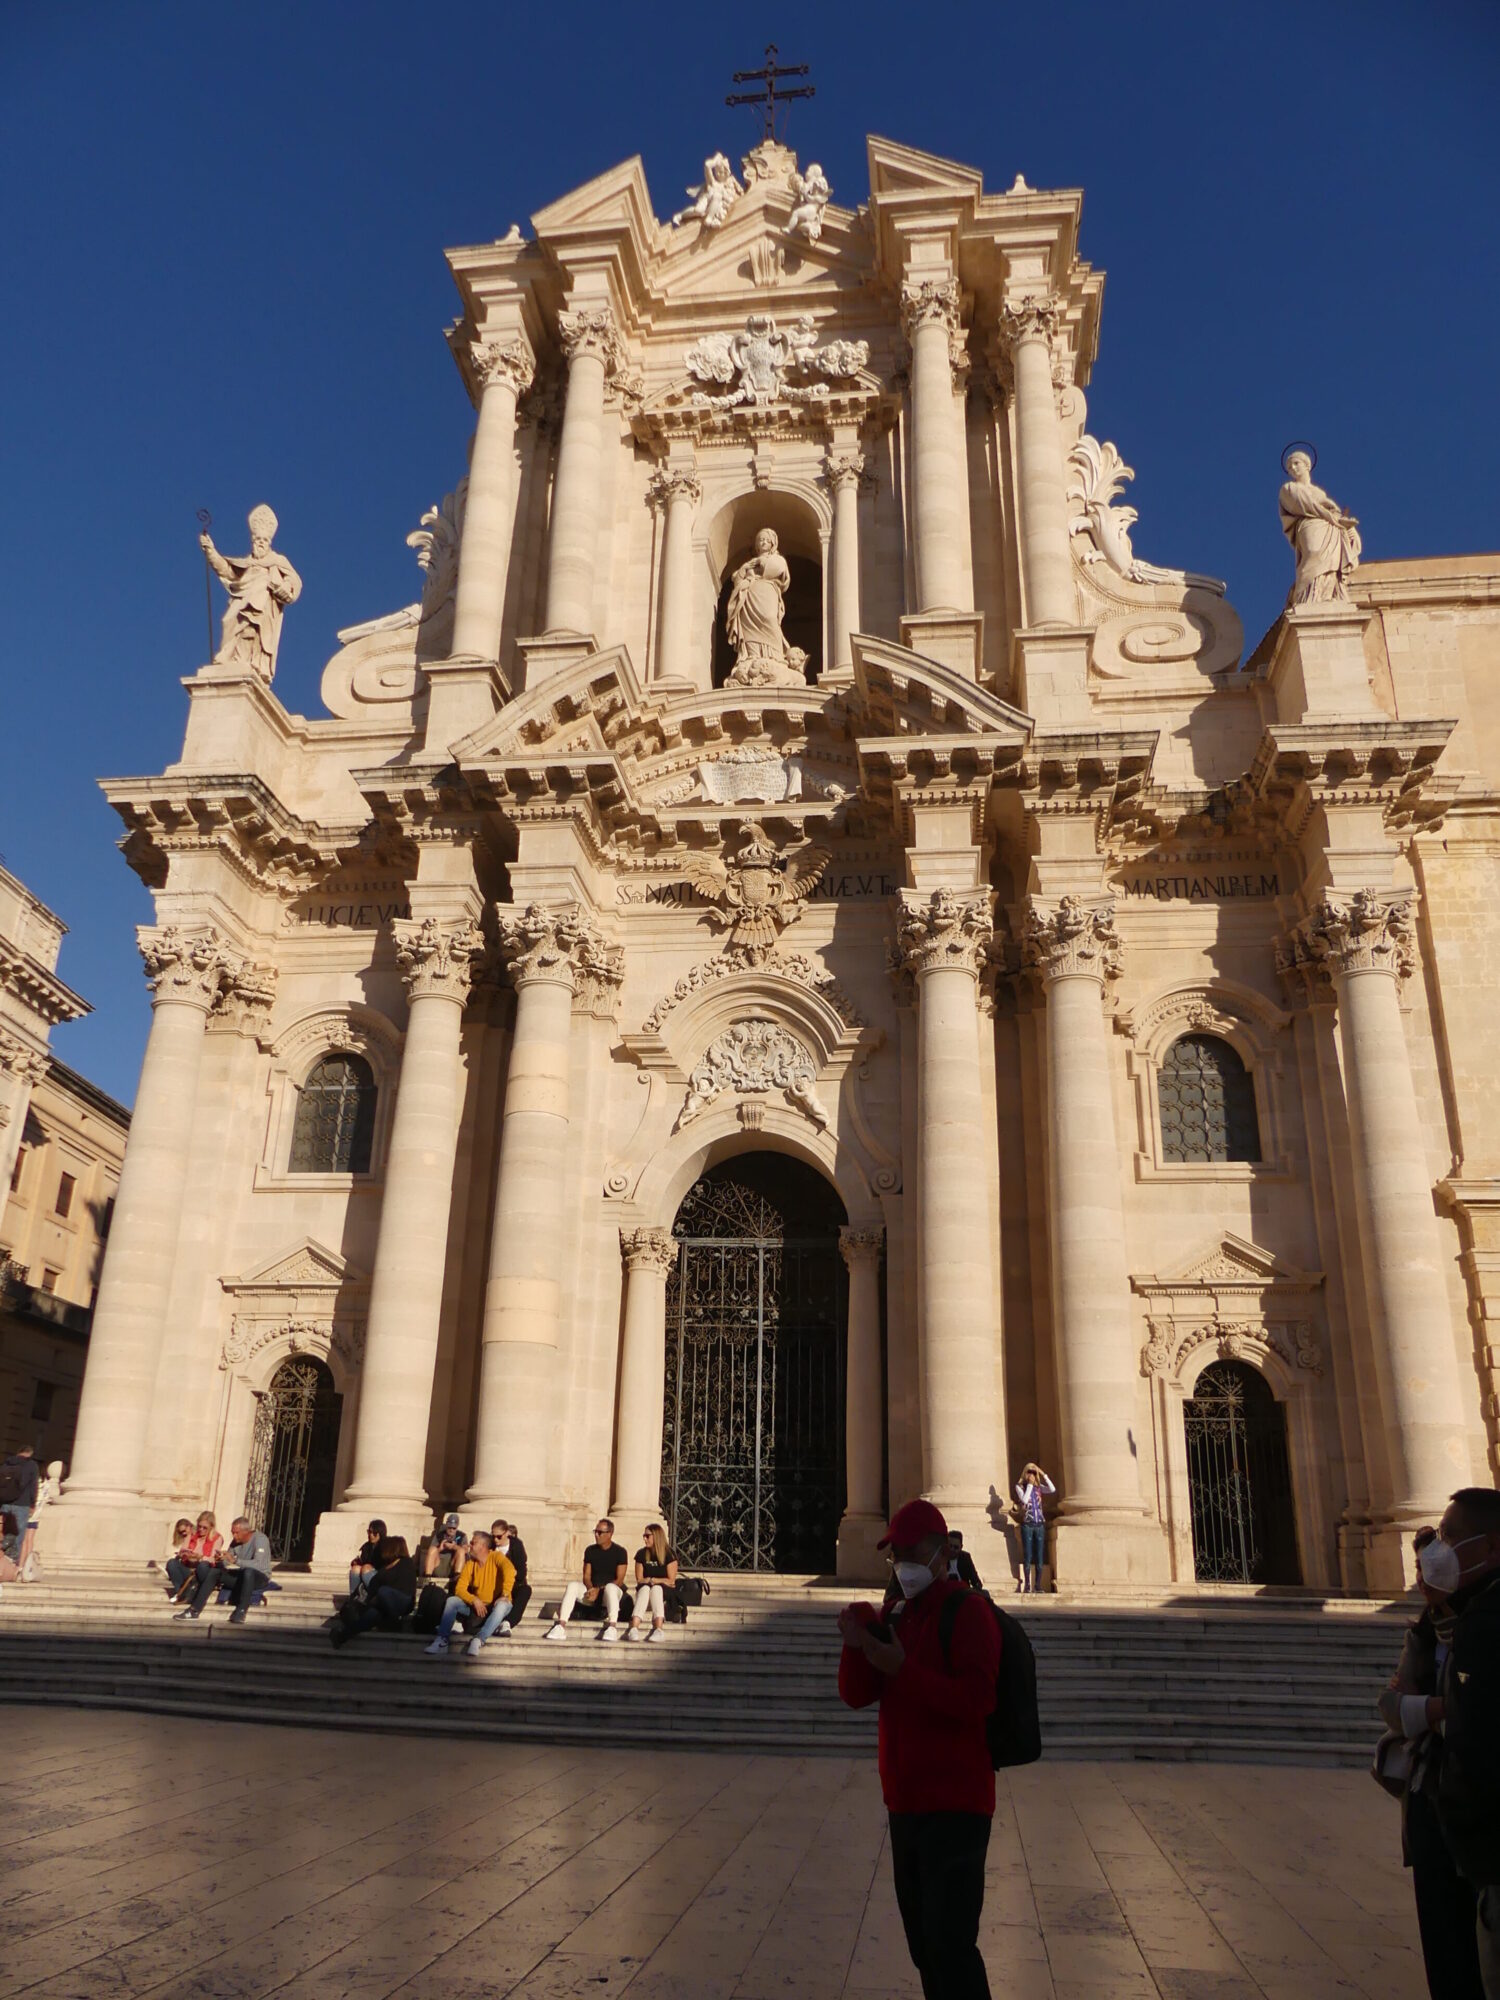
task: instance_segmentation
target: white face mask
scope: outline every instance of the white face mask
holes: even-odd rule
[[[1448,1596],[1461,1586],[1466,1572],[1458,1554],[1459,1549],[1488,1539],[1483,1535],[1468,1537],[1453,1545],[1439,1539],[1427,1544],[1418,1554],[1418,1568],[1424,1582],[1439,1595]]]
[[[933,1582],[934,1578],[930,1565],[913,1562],[899,1562],[894,1565],[894,1574],[905,1598],[909,1600],[915,1598]]]

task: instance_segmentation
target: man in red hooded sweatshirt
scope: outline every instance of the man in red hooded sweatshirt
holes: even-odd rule
[[[985,1864],[995,1804],[994,1774],[985,1723],[994,1706],[1000,1655],[1000,1631],[988,1602],[949,1575],[948,1530],[940,1510],[918,1499],[898,1509],[880,1546],[890,1549],[896,1595],[885,1612],[857,1602],[840,1613],[839,1695],[850,1708],[879,1703],[879,1765],[889,1827],[895,1889],[910,1952],[927,2000],[989,2000],[990,1989],[977,1941],[984,1889]],[[961,1599],[946,1660],[939,1629],[943,1604],[957,1594]]]

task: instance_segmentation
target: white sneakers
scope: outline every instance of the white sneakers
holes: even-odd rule
[[[483,1649],[483,1641],[476,1638],[469,1642],[467,1649],[467,1657],[472,1658],[478,1657]]]
[[[633,1624],[626,1635],[629,1642],[636,1643],[642,1642],[645,1636],[641,1631],[638,1625]]]
[[[546,1642],[562,1642],[566,1640],[567,1633],[565,1623],[556,1620],[545,1636]]]
[[[608,1623],[600,1634],[600,1639],[604,1642],[618,1642],[622,1636],[618,1624]]]
[[[648,1640],[652,1642],[665,1640],[666,1635],[664,1627],[659,1626],[654,1628],[648,1636]]]
[[[428,1656],[437,1657],[446,1657],[449,1651],[448,1641],[443,1638],[437,1638],[424,1650]]]

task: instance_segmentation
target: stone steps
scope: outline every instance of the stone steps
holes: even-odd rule
[[[866,1754],[873,1744],[875,1712],[849,1712],[837,1701],[835,1613],[848,1591],[730,1579],[662,1645],[599,1645],[589,1627],[572,1627],[567,1645],[544,1644],[542,1622],[529,1616],[511,1639],[493,1641],[479,1659],[431,1660],[410,1635],[370,1634],[335,1655],[322,1630],[332,1602],[327,1583],[292,1575],[244,1627],[229,1627],[226,1611],[210,1610],[196,1626],[173,1621],[162,1587],[150,1578],[110,1576],[8,1589],[0,1606],[0,1699],[341,1727],[587,1743],[647,1705],[653,1725],[684,1746]],[[1373,1704],[1399,1653],[1403,1618],[1366,1609],[1326,1613],[1317,1604],[1099,1606],[1036,1598],[1015,1603],[1037,1651],[1048,1755],[1365,1763],[1378,1733]]]

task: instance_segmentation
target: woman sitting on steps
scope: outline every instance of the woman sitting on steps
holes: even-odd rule
[[[650,1640],[664,1639],[667,1591],[675,1591],[678,1569],[677,1558],[668,1545],[664,1529],[657,1523],[645,1529],[645,1544],[635,1555],[636,1590],[628,1637],[632,1642],[641,1642],[645,1636],[640,1629],[643,1612],[649,1609],[652,1621]]]

